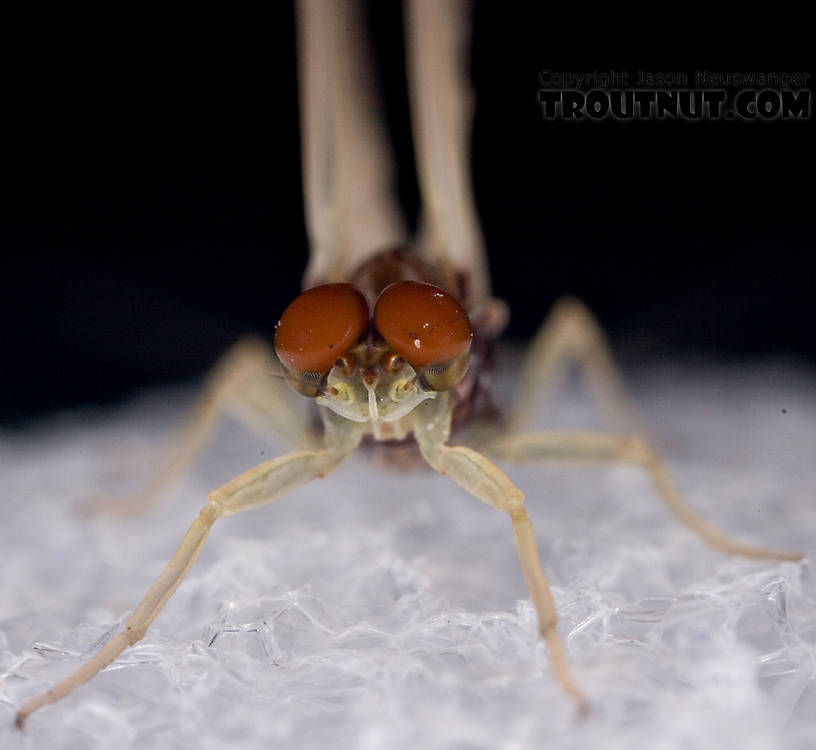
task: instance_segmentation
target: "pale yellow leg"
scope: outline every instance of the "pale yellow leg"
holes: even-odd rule
[[[232,349],[237,359],[230,376],[225,376],[221,396],[216,399],[223,411],[230,414],[260,435],[285,442],[289,446],[301,448],[315,448],[318,442],[311,418],[312,412],[311,403],[299,396],[283,378],[278,361],[270,345],[260,339],[252,337],[243,339]]]
[[[641,432],[634,407],[625,391],[620,371],[614,361],[609,344],[599,324],[586,307],[578,299],[566,297],[556,303],[528,349],[523,363],[518,387],[509,418],[508,432],[517,432],[527,426],[538,402],[552,397],[562,383],[570,365],[577,365],[588,389],[612,427],[629,432]]]
[[[187,469],[210,435],[220,414],[229,412],[248,426],[263,434],[282,437],[292,445],[304,446],[308,433],[304,412],[298,408],[300,401],[281,377],[279,365],[269,346],[260,339],[248,337],[237,343],[213,368],[186,427],[170,448],[165,459],[142,492],[122,498],[91,497],[83,507],[87,512],[123,515],[144,511],[157,501],[175,479]]]
[[[449,435],[451,412],[446,393],[436,399],[426,402],[415,410],[415,435],[422,454],[429,464],[443,475],[447,475],[468,492],[492,507],[506,513],[510,516],[521,568],[538,617],[540,633],[546,641],[551,655],[553,672],[565,691],[575,702],[580,712],[585,713],[588,708],[588,700],[573,679],[568,667],[564,647],[557,630],[557,614],[547,580],[541,566],[531,524],[524,506],[524,496],[502,471],[482,455],[471,449],[461,446],[450,447],[445,445]]]
[[[191,526],[171,560],[126,623],[122,631],[102,647],[100,651],[70,676],[46,692],[28,701],[17,713],[14,725],[22,729],[27,718],[37,709],[65,698],[77,687],[91,679],[121,654],[125,649],[139,641],[193,564],[202,548],[214,521],[223,516],[230,516],[272,501],[312,479],[323,476],[338,466],[360,442],[364,431],[364,425],[345,420],[327,412],[324,418],[326,428],[324,446],[321,450],[296,451],[260,464],[209,494],[209,501]]]
[[[621,462],[641,465],[648,472],[662,500],[678,520],[699,536],[709,545],[726,553],[761,559],[800,560],[802,555],[794,552],[778,551],[746,544],[732,539],[696,513],[682,497],[660,457],[643,438],[595,432],[569,432],[554,431],[525,433],[497,438],[486,447],[486,452],[494,458],[515,461],[556,459],[597,463],[602,462]]]

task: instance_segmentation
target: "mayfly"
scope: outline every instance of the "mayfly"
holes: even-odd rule
[[[167,464],[137,504],[143,505],[185,467],[205,439],[218,413],[228,408],[287,437],[301,437],[304,426],[287,399],[294,396],[275,373],[316,404],[323,427],[316,443],[260,464],[213,491],[172,558],[120,631],[70,677],[25,704],[16,715],[19,728],[35,710],[65,698],[139,640],[193,565],[215,520],[264,505],[337,468],[363,441],[402,445],[411,441],[427,464],[480,500],[509,517],[521,567],[551,659],[553,675],[582,712],[589,701],[571,675],[558,631],[555,607],[539,558],[523,495],[491,459],[516,460],[549,459],[634,463],[644,468],[669,511],[707,543],[727,553],[767,559],[800,559],[798,554],[769,550],[735,541],[695,514],[682,498],[658,455],[642,437],[596,432],[523,432],[524,418],[538,398],[556,382],[567,363],[577,362],[600,401],[622,422],[630,411],[604,336],[582,304],[568,299],[557,304],[535,339],[521,370],[515,405],[499,434],[481,436],[479,450],[448,442],[454,426],[486,416],[489,350],[507,318],[504,305],[491,297],[485,252],[470,187],[467,156],[471,106],[465,73],[464,7],[456,0],[406,0],[407,65],[418,174],[423,206],[420,235],[410,242],[393,197],[391,160],[366,76],[368,68],[360,27],[362,10],[355,3],[335,0],[300,0],[298,11],[304,186],[311,253],[302,294],[285,309],[276,328],[274,348],[254,340],[240,343],[215,370],[193,418]]]

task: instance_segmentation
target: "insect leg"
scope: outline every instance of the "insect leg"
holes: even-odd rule
[[[332,416],[326,418],[325,446],[320,450],[296,451],[260,464],[208,494],[209,501],[191,526],[171,560],[134,611],[121,632],[105,644],[94,656],[71,675],[46,692],[28,701],[17,713],[14,724],[21,730],[29,716],[41,707],[62,700],[77,687],[91,679],[121,654],[125,649],[139,641],[192,566],[203,546],[213,523],[222,516],[229,516],[271,502],[312,479],[323,476],[338,466],[359,443],[363,433],[363,425]]]
[[[428,463],[443,475],[447,475],[468,492],[492,507],[508,514],[511,520],[517,550],[523,574],[538,616],[540,633],[546,641],[551,655],[553,672],[565,691],[576,703],[580,712],[584,713],[589,708],[586,697],[574,681],[568,667],[563,643],[557,631],[557,614],[547,580],[540,563],[533,530],[524,505],[524,496],[502,471],[480,453],[466,447],[445,445],[449,434],[451,413],[443,395],[416,408],[415,434],[421,453]]]
[[[608,341],[596,319],[578,299],[566,297],[558,300],[528,348],[521,370],[519,384],[508,424],[508,432],[516,432],[526,426],[536,402],[553,395],[563,380],[569,365],[573,363],[578,365],[590,391],[608,420],[617,428],[625,431],[640,432],[635,408],[625,391],[620,371],[614,360]]]
[[[292,398],[292,391],[278,375],[280,371],[278,362],[268,345],[260,339],[246,337],[233,346],[212,369],[188,423],[167,452],[165,459],[143,490],[125,498],[115,498],[92,496],[84,505],[86,512],[125,515],[142,512],[156,502],[172,483],[187,469],[210,435],[220,414],[228,412],[250,427],[267,435],[282,437],[294,445],[302,444],[308,433],[305,415],[296,408],[300,401]]]
[[[675,517],[712,547],[726,553],[761,559],[800,560],[803,556],[797,552],[779,551],[751,545],[732,539],[695,512],[683,498],[658,453],[642,437],[618,435],[598,432],[569,432],[553,431],[524,433],[500,437],[486,447],[486,452],[494,458],[515,461],[538,460],[564,460],[595,463],[614,462],[630,463],[642,466],[648,473],[660,497]]]

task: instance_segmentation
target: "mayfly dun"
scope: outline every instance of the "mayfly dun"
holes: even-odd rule
[[[63,699],[139,641],[193,565],[215,521],[269,503],[310,480],[330,474],[363,442],[402,446],[410,444],[428,465],[509,518],[520,564],[551,660],[552,674],[582,713],[589,701],[571,674],[548,582],[541,566],[523,494],[493,462],[554,459],[635,464],[643,467],[668,510],[704,541],[723,552],[757,558],[796,560],[800,555],[738,543],[695,514],[681,497],[659,456],[642,437],[587,431],[523,431],[526,413],[570,361],[578,364],[601,401],[619,419],[630,411],[602,332],[586,309],[575,300],[559,301],[534,340],[522,368],[514,407],[500,431],[488,417],[488,363],[491,344],[505,326],[506,310],[491,294],[485,253],[470,187],[468,149],[471,102],[465,74],[465,13],[460,1],[406,0],[405,20],[411,112],[423,209],[418,236],[410,239],[393,196],[391,159],[368,79],[360,9],[354,2],[300,0],[298,12],[304,187],[311,253],[302,293],[281,314],[272,347],[253,339],[238,344],[215,369],[191,423],[146,492],[130,504],[141,508],[185,468],[205,439],[219,413],[227,409],[299,442],[307,425],[291,407],[292,389],[315,403],[322,427],[312,445],[264,462],[212,491],[172,558],[120,631],[70,677],[23,705],[15,716],[18,728],[39,708]],[[451,439],[452,428],[480,421],[496,433],[480,432],[479,451]]]

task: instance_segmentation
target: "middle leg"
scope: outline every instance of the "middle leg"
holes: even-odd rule
[[[726,553],[761,559],[800,560],[802,555],[795,552],[774,550],[747,544],[731,538],[695,512],[682,496],[658,453],[642,437],[583,431],[568,432],[551,431],[523,433],[501,437],[491,442],[484,450],[494,458],[521,462],[531,460],[559,460],[594,463],[629,463],[641,466],[647,471],[661,499],[677,519],[712,547]]]

